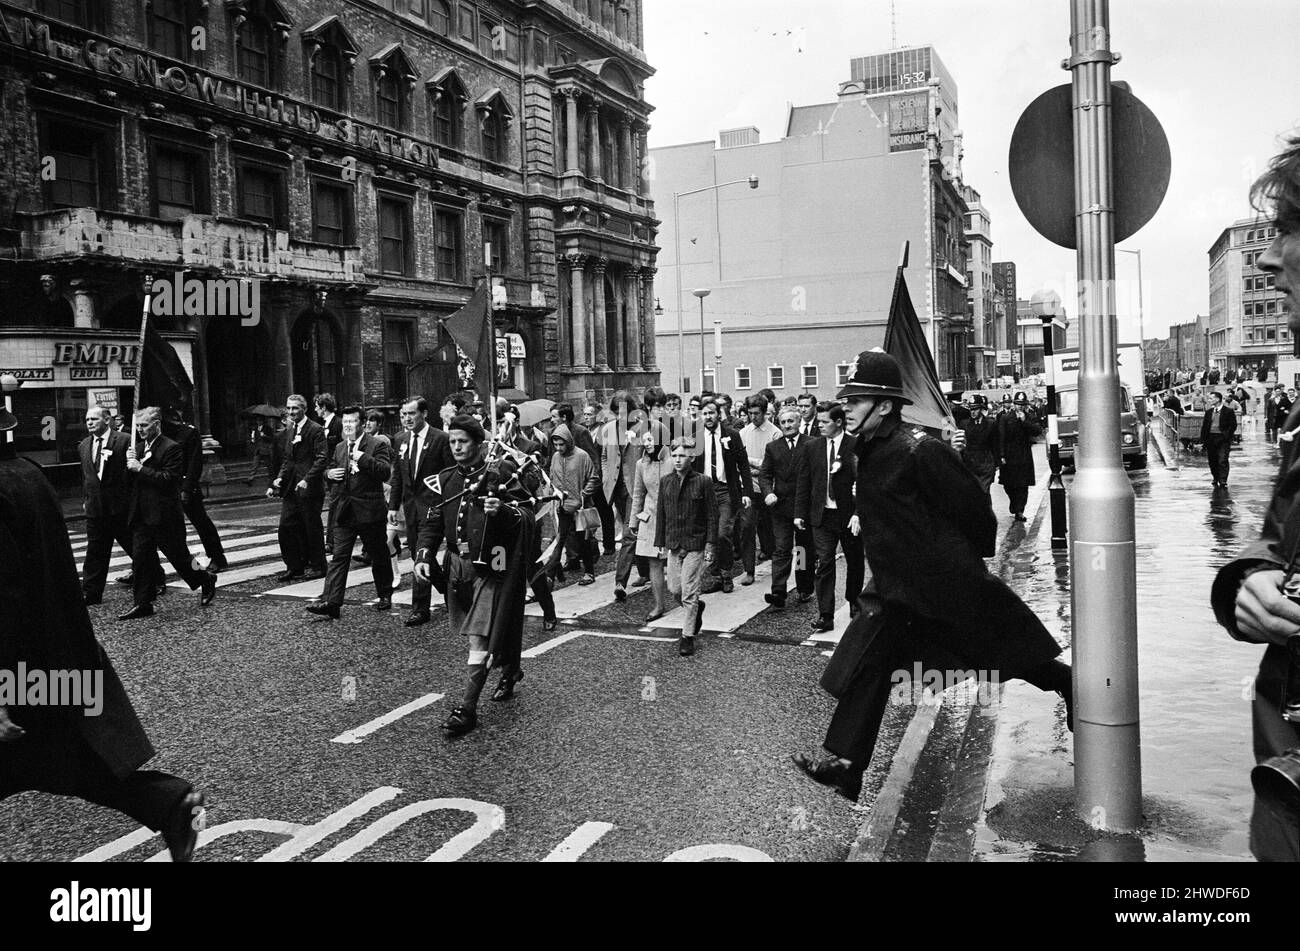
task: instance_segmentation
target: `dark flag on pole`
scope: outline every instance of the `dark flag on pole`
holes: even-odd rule
[[[465,306],[441,321],[466,359],[461,360],[460,375],[462,386],[474,389],[485,404],[494,399],[494,384],[496,355],[495,338],[489,307],[489,292],[487,282],[482,282]]]
[[[190,407],[194,386],[175,348],[160,335],[150,323],[145,329],[140,369],[140,402],[138,407],[155,406],[165,409],[169,407]]]
[[[939,383],[937,372],[925,332],[911,301],[904,274],[909,252],[905,244],[902,261],[897,272],[883,349],[898,361],[902,374],[904,393],[912,402],[902,408],[902,418],[905,422],[925,428],[940,436],[956,428],[947,401]]]

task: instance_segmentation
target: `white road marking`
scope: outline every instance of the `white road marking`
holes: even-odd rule
[[[533,659],[562,644],[583,636],[588,632],[580,631],[570,631],[555,637],[523,652],[520,658]]]
[[[426,862],[450,862],[458,860],[505,824],[505,814],[501,806],[463,798],[447,798],[421,801],[404,807],[376,821],[368,827],[316,859],[317,862],[342,862],[350,858],[407,822],[427,813],[440,810],[457,810],[471,813],[477,818],[473,825],[450,839],[442,847],[425,859]]]
[[[544,858],[542,862],[575,862],[603,836],[615,828],[612,823],[602,822],[585,822],[571,833]]]
[[[588,585],[572,584],[553,592],[557,618],[564,619],[576,618],[604,607],[615,602],[614,587],[615,571],[611,570],[596,576],[594,584]],[[544,613],[540,605],[535,603],[526,605],[525,615],[533,617],[543,617]]]
[[[82,536],[78,539],[70,536],[73,550],[79,559],[84,555],[88,545],[88,537]],[[224,547],[248,539],[247,534],[235,533],[220,533]],[[201,540],[196,532],[189,532],[186,539],[188,545],[201,547]],[[112,549],[121,550],[115,539],[112,545]],[[266,537],[273,539],[277,537],[274,533]],[[246,533],[251,530],[244,530]]]
[[[235,555],[247,550],[247,546],[254,545],[267,546],[257,550],[266,553],[279,553],[278,545],[272,546],[268,543],[276,541],[278,535],[271,533],[229,541],[223,539],[223,547],[229,562],[234,563],[240,560],[251,560],[249,559],[237,559]],[[110,559],[109,571],[130,567],[132,559],[129,555],[118,555]],[[206,557],[199,539],[192,539],[186,543],[192,554]]]
[[[286,835],[291,837],[302,832],[306,827],[298,823],[257,818],[224,823],[200,832],[195,851],[211,842],[229,835],[244,832],[257,832]],[[170,854],[166,849],[146,860],[148,862],[170,862]]]
[[[676,851],[665,858],[663,862],[700,862],[723,859],[746,862],[775,862],[766,852],[746,846],[729,844],[704,844],[689,847]]]
[[[650,641],[667,642],[674,642],[678,639],[675,637],[637,635],[599,632],[578,632],[589,636],[601,638]]]
[[[295,833],[291,839],[255,861],[260,862],[274,862],[291,860],[346,826],[353,820],[394,799],[403,791],[395,787],[381,787],[322,820]]]
[[[332,739],[331,742],[343,744],[358,744],[371,734],[405,716],[430,705],[444,698],[445,694],[430,693],[416,699],[388,713],[352,730],[347,731]]]

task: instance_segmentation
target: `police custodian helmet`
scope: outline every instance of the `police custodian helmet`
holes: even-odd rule
[[[861,352],[858,356],[854,373],[848,382],[837,394],[836,399],[866,396],[892,399],[901,403],[913,402],[904,395],[900,368],[895,358],[881,350],[876,349]]]

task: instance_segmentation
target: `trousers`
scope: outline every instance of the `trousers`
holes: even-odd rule
[[[120,513],[86,519],[87,544],[83,569],[82,593],[84,597],[93,600],[100,600],[104,592],[114,541],[129,555],[133,554],[132,534],[125,513]]]
[[[321,510],[322,500],[319,495],[310,493],[298,493],[294,486],[287,486],[282,504],[278,533],[279,546],[286,569],[295,574],[300,573],[308,567],[325,569],[326,557]]]
[[[158,557],[159,551],[165,556],[176,572],[192,590],[198,588],[206,578],[206,573],[195,568],[186,541],[183,521],[171,524],[157,525],[138,523],[132,526],[132,551],[133,599],[136,606],[154,602],[156,588],[163,575]]]
[[[202,494],[195,491],[183,505],[183,510],[197,533],[206,555],[214,564],[222,565],[226,560],[221,540],[217,530],[206,510]]]
[[[390,598],[393,585],[392,561],[388,555],[386,522],[370,522],[358,525],[343,525],[336,521],[334,526],[332,556],[326,575],[322,598],[324,602],[337,606],[343,603],[349,570],[357,538],[361,538],[364,553],[370,558],[370,566],[377,598]]]

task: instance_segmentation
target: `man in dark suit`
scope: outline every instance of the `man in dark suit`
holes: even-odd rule
[[[134,448],[128,449],[126,466],[131,490],[128,518],[132,533],[132,561],[134,608],[120,620],[133,620],[154,614],[153,602],[157,591],[156,579],[162,574],[157,552],[162,552],[191,590],[202,588],[201,605],[208,606],[215,595],[216,575],[196,568],[186,543],[184,515],[180,499],[183,455],[180,446],[161,435],[161,412],[154,406],[138,411],[136,425],[138,439]]]
[[[407,545],[413,557],[423,523],[429,512],[430,480],[443,470],[454,465],[447,434],[430,426],[427,421],[429,405],[423,396],[411,396],[400,407],[400,418],[405,430],[397,436],[394,447],[396,455],[391,468],[389,507],[391,523],[396,524],[396,511],[404,512]],[[405,622],[408,627],[422,625],[430,620],[432,584],[414,575],[412,597],[412,611]]]
[[[797,531],[794,524],[799,462],[804,449],[811,440],[800,433],[801,414],[795,406],[785,406],[777,416],[782,436],[768,443],[759,473],[759,483],[768,509],[771,513],[774,536],[774,552],[772,562],[772,589],[764,598],[774,611],[783,610],[786,604],[787,586],[793,559],[798,593],[800,601],[810,600],[813,595],[815,567],[809,563],[815,557],[812,533],[806,529]],[[797,546],[799,555],[793,555]]]
[[[88,612],[79,598],[75,562],[58,498],[38,467],[17,457],[4,435],[17,424],[0,402],[0,669],[12,678],[19,669],[78,672],[75,681],[94,686],[37,705],[0,706],[0,800],[19,792],[38,791],[60,796],[74,796],[123,813],[162,834],[174,861],[189,861],[204,823],[204,798],[189,782],[170,774],[140,769],[155,752],[106,653],[96,640]],[[125,463],[126,447],[114,456]]]
[[[315,412],[326,434],[327,465],[332,465],[337,448],[343,439],[341,419],[336,411],[337,404],[332,393],[321,393],[314,397]],[[333,550],[333,511],[331,506],[328,510],[325,539],[327,555]]]
[[[314,578],[323,576],[327,570],[321,516],[324,493],[323,476],[327,461],[327,437],[324,429],[307,417],[307,405],[304,396],[293,394],[285,401],[289,423],[283,435],[283,463],[267,494],[271,498],[278,492],[282,499],[278,544],[287,570],[277,577],[282,583],[302,579],[308,569]]]
[[[722,424],[720,406],[714,399],[704,399],[700,409],[702,425],[697,432],[698,445],[692,463],[693,470],[711,479],[717,499],[713,517],[717,520],[715,553],[711,559],[706,552],[706,565],[710,566],[713,579],[718,583],[723,593],[730,593],[735,589],[730,573],[734,563],[734,550],[731,537],[738,513],[752,505],[751,493],[752,479],[746,450],[738,432]],[[718,589],[708,585],[703,593]]]
[[[228,564],[219,534],[204,506],[204,495],[201,482],[203,449],[200,434],[196,428],[185,423],[179,409],[169,408],[165,416],[164,435],[181,446],[183,458],[183,479],[181,487],[181,499],[183,511],[195,529],[210,563],[211,570],[218,571],[227,570]]]
[[[332,556],[320,601],[307,606],[306,611],[334,619],[339,617],[356,540],[360,537],[371,567],[377,597],[373,605],[376,610],[390,611],[393,580],[392,563],[388,556],[384,488],[392,473],[392,447],[386,438],[362,432],[362,409],[357,406],[348,406],[340,413],[343,438],[334,455],[332,467],[326,471],[326,479],[331,485],[331,515],[334,526]]]
[[[798,430],[801,435],[811,439],[818,437],[820,433],[817,422],[817,399],[812,393],[802,393],[797,398],[797,405],[800,415],[800,420]]]
[[[839,404],[824,402],[818,405],[818,422],[822,435],[808,444],[800,459],[796,506],[795,528],[811,528],[817,553],[816,583],[819,617],[810,624],[815,633],[833,630],[835,606],[836,545],[844,550],[846,566],[845,598],[850,604],[851,615],[856,614],[856,602],[864,583],[864,550],[860,537],[859,519],[855,512],[854,486],[856,473],[855,437],[844,433],[844,410]]]
[[[101,604],[114,540],[128,555],[132,552],[131,534],[127,519],[130,491],[127,481],[126,462],[130,441],[126,435],[113,432],[110,425],[111,413],[101,406],[93,405],[88,408],[85,419],[89,436],[78,445],[83,477],[87,541],[83,570],[82,595],[86,606]]]
[[[1237,427],[1236,416],[1232,409],[1224,404],[1223,394],[1217,391],[1210,394],[1210,403],[1203,420],[1201,434],[1202,440],[1209,463],[1213,481],[1215,487],[1226,487],[1229,473],[1229,456],[1234,434]]]

